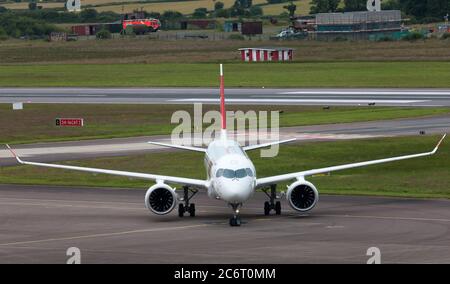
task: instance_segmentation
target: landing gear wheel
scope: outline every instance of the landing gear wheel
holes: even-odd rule
[[[230,224],[230,226],[241,226],[241,220],[239,216],[235,216],[231,217],[229,222]]]
[[[191,217],[195,217],[195,204],[190,204],[189,209],[190,218]]]
[[[178,211],[178,213],[179,217],[183,217],[185,212],[185,209],[183,204],[179,204]]]
[[[279,201],[277,201],[275,205],[275,209],[276,215],[281,215],[281,202]]]
[[[264,215],[267,216],[270,214],[270,209],[271,211],[270,204],[267,200],[264,204]]]

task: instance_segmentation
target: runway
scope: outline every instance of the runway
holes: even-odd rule
[[[65,255],[68,248],[75,247],[81,249],[81,263],[315,263],[366,263],[369,257],[366,253],[369,247],[378,247],[381,251],[381,263],[450,263],[450,200],[422,200],[372,197],[322,196],[318,206],[309,214],[299,214],[289,209],[286,201],[282,201],[284,213],[280,216],[263,216],[262,206],[265,199],[262,193],[258,193],[241,211],[244,224],[240,227],[229,227],[228,220],[231,210],[219,201],[208,199],[203,192],[194,198],[199,216],[179,218],[175,211],[166,216],[154,216],[143,206],[145,190],[80,188],[0,185],[0,263],[65,263],[69,257]]]
[[[227,103],[234,104],[256,104],[287,105],[291,104],[300,105],[362,105],[373,104],[385,106],[450,106],[450,89],[373,89],[369,88],[351,89],[336,88],[332,89],[294,89],[272,88],[226,88]],[[26,102],[35,103],[98,103],[159,104],[163,103],[182,104],[199,102],[204,103],[219,103],[218,88],[0,88],[0,103]]]
[[[450,116],[437,116],[431,117],[365,122],[334,124],[292,127],[281,128],[278,140],[297,138],[296,143],[301,143],[315,141],[329,141],[363,139],[381,137],[408,136],[420,135],[421,130],[427,135],[450,133]],[[160,135],[158,136],[151,136],[124,138],[91,140],[64,142],[41,143],[13,146],[19,155],[32,161],[51,162],[86,159],[90,158],[135,155],[155,152],[170,151],[175,151],[174,149],[160,146],[150,145],[147,141],[156,141],[166,143],[171,143],[169,135]],[[0,166],[9,166],[18,164],[9,151],[2,147],[0,151]],[[260,143],[269,142],[263,139]],[[237,135],[231,134],[231,139]]]

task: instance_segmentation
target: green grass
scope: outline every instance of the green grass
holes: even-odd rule
[[[42,142],[125,137],[153,135],[170,134],[176,125],[170,123],[172,114],[178,110],[185,110],[193,114],[193,105],[119,105],[115,104],[85,105],[81,108],[79,105],[67,104],[26,104],[23,111],[13,111],[10,104],[0,104],[0,143],[8,143],[12,144]],[[228,110],[232,111],[241,110],[245,112],[252,110],[257,112],[278,110],[283,111],[280,115],[280,127],[368,121],[413,117],[417,117],[450,114],[450,108],[416,108],[406,107],[402,108],[382,107],[332,107],[328,111],[318,106],[245,106],[229,105]],[[81,128],[61,128],[54,125],[56,117],[80,117],[85,119],[85,126]],[[218,110],[218,105],[204,105],[203,113],[209,110]]]
[[[307,179],[316,184],[321,193],[342,194],[380,195],[410,197],[428,197],[450,198],[450,144],[447,140],[435,156],[404,161],[333,173],[329,176],[311,177]],[[335,165],[421,152],[430,151],[438,140],[438,136],[416,136],[414,137],[390,138],[301,144],[281,147],[279,155],[268,162],[268,158],[260,158],[257,151],[251,153],[251,157],[255,164],[259,178],[267,176]],[[66,164],[153,173],[198,178],[205,178],[202,160],[203,156],[197,153],[186,152],[158,153],[125,157],[103,158],[91,160],[66,162]],[[0,167],[0,183],[13,184],[37,184],[79,186],[91,186],[147,188],[152,182],[111,176],[89,174],[68,171],[27,166]],[[285,189],[284,183],[278,189]]]
[[[225,65],[226,87],[396,87],[450,87],[450,62],[346,62],[332,63],[320,62],[318,63],[263,63],[259,64],[235,63]],[[215,87],[218,83],[218,65],[209,63],[199,64],[172,64],[130,64],[122,65],[118,64],[90,65],[5,65],[0,67],[0,87],[151,87]]]

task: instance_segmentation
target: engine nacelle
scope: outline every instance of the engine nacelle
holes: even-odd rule
[[[286,196],[289,203],[292,208],[297,211],[304,212],[311,210],[316,204],[319,198],[319,194],[315,186],[311,183],[303,180],[304,181],[299,181],[295,182],[289,186],[287,192]]]
[[[160,215],[164,215],[169,213],[177,206],[178,197],[174,189],[168,185],[163,183],[157,183],[148,189],[145,196],[145,204],[148,209],[154,213]]]

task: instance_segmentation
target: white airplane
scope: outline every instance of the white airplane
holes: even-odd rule
[[[305,180],[307,176],[360,167],[432,155],[436,153],[440,145],[446,136],[444,135],[432,152],[423,153],[396,157],[303,171],[268,177],[257,178],[255,167],[245,152],[277,144],[286,143],[296,139],[293,139],[243,147],[233,140],[227,138],[225,111],[224,82],[222,65],[220,65],[220,104],[222,119],[220,137],[209,144],[207,148],[175,145],[153,142],[148,143],[204,153],[207,176],[207,180],[122,171],[52,164],[23,161],[10,147],[6,145],[20,164],[80,171],[138,178],[156,181],[154,185],[149,188],[145,195],[145,206],[155,214],[162,215],[168,214],[178,205],[178,213],[181,218],[187,211],[191,216],[195,216],[195,204],[190,203],[191,198],[200,190],[206,190],[209,197],[222,200],[231,206],[233,214],[229,222],[231,226],[241,226],[239,210],[244,203],[249,200],[257,189],[264,190],[269,200],[264,203],[264,214],[268,216],[273,209],[277,215],[281,214],[281,202],[275,200],[279,198],[276,194],[276,184],[285,181],[294,181],[287,188],[286,197],[288,202],[293,209],[300,212],[307,212],[315,206],[319,197],[318,191],[313,184]],[[177,184],[183,187],[184,195],[180,198],[174,188],[167,184]]]

